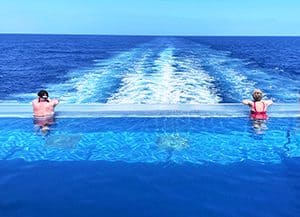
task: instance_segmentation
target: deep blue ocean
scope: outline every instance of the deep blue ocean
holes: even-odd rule
[[[276,102],[297,102],[299,98],[300,76],[300,37],[189,37],[121,36],[73,35],[17,35],[1,34],[0,39],[0,100],[5,101],[30,102],[36,95],[37,91],[45,88],[50,92],[50,96],[58,98],[63,102],[72,103],[89,103],[93,102],[108,103],[124,103],[145,104],[162,103],[166,104],[189,103],[195,104],[202,103],[240,102],[244,98],[249,98],[254,88],[261,88],[268,98],[272,98]]]
[[[221,117],[134,117],[63,117],[59,112],[47,135],[34,128],[34,121],[29,117],[0,117],[0,217],[115,217],[154,217],[158,216],[185,217],[298,217],[300,212],[300,144],[299,117],[272,117],[258,129],[254,127],[253,122],[246,117],[225,118]],[[47,89],[51,97],[60,99],[61,103],[72,104],[96,103],[119,104],[189,104],[234,103],[250,97],[254,88],[262,88],[266,98],[271,98],[277,103],[299,103],[300,77],[300,37],[193,37],[129,36],[63,35],[20,35],[0,34],[0,103],[15,102],[29,104],[40,89]]]

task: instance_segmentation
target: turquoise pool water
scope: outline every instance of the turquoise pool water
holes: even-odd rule
[[[257,124],[247,117],[215,117],[179,116],[162,117],[156,116],[142,117],[90,117],[68,117],[62,118],[58,115],[54,123],[46,134],[40,131],[39,128],[35,129],[32,118],[1,118],[0,129],[0,139],[1,145],[0,158],[8,160],[20,158],[29,161],[46,160],[63,161],[94,160],[117,161],[147,163],[161,163],[165,162],[202,164],[208,162],[223,164],[227,164],[249,160],[264,163],[280,163],[283,157],[300,157],[299,117],[274,117],[262,123]]]
[[[71,110],[66,104],[59,107],[55,121],[46,134],[34,126],[34,121],[31,116],[30,105],[7,106],[1,111],[0,132],[0,216],[60,217],[67,216],[160,216],[213,216],[294,217],[299,213],[300,177],[300,146],[298,106],[283,106],[286,110],[285,114],[279,105],[270,110],[270,119],[258,127],[248,117],[248,111],[243,107],[235,105],[201,106],[153,106],[147,110],[142,106],[121,106],[112,107],[93,105],[83,107],[74,105]]]

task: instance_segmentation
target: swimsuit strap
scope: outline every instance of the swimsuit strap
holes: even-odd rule
[[[257,112],[256,107],[256,102],[254,102],[254,112]]]

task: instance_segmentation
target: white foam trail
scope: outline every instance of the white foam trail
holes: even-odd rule
[[[221,101],[221,97],[217,93],[216,88],[214,84],[216,80],[211,76],[200,66],[195,67],[193,60],[186,58],[176,58],[176,62],[181,70],[177,72],[179,79],[180,86],[182,87],[182,93],[184,93],[186,97],[182,97],[182,103],[205,103],[212,104],[217,103]]]
[[[131,68],[131,64],[134,60],[139,51],[135,49],[135,50],[123,53],[114,58],[104,62],[97,63],[94,69],[83,72],[85,73],[80,72],[76,75],[71,75],[71,78],[67,83],[63,84],[63,89],[69,89],[71,93],[65,93],[62,98],[64,101],[76,103],[94,102],[100,99],[105,100],[106,96],[109,96],[114,86],[118,81],[122,75],[124,73]],[[75,92],[71,90],[75,89]]]
[[[160,54],[158,59],[154,60],[154,64],[151,73],[144,73],[145,69],[143,67],[143,60],[139,65],[139,69],[123,78],[121,84],[121,88],[112,97],[108,99],[108,103],[117,104],[121,103],[128,104],[165,104],[188,103],[194,104],[201,103],[216,103],[220,101],[220,99],[213,90],[213,78],[208,75],[201,69],[189,68],[187,63],[181,62],[181,69],[185,63],[185,71],[178,71],[174,66],[175,63],[179,64],[173,55],[174,47],[168,45]]]
[[[166,82],[165,81],[167,79],[169,79],[170,70],[172,70],[170,66],[165,66],[161,69],[163,73],[157,73],[157,65],[159,60],[156,60],[154,67],[153,65],[150,74],[145,73],[145,69],[143,66],[145,59],[144,57],[136,66],[136,70],[132,73],[128,73],[122,80],[121,84],[121,88],[113,95],[108,99],[108,103],[119,103],[132,104],[139,103],[137,104],[144,103],[148,104],[151,103],[168,102],[168,95],[161,92],[161,85],[165,86]],[[164,58],[170,50],[166,49],[160,54],[160,58]],[[166,79],[163,81],[161,79]]]
[[[239,71],[242,65],[242,62],[228,56],[228,52],[217,51],[203,45],[193,44],[190,49],[191,56],[185,57],[188,59],[193,59],[193,63],[194,67],[201,67],[205,68],[206,73],[213,77],[214,82],[218,83],[218,91],[220,94],[230,96],[230,98],[239,101],[244,98],[249,97],[251,92],[255,87],[256,83],[248,78],[244,73]]]
[[[256,88],[261,88],[267,96],[272,96],[273,100],[278,101],[277,99],[289,100],[290,102],[294,102],[293,99],[298,99],[298,93],[295,87],[299,87],[299,82],[286,77],[267,69],[252,69],[246,66],[248,63],[236,58],[230,57],[230,53],[225,51],[218,51],[203,45],[193,44],[190,49],[190,52],[194,54],[188,58],[192,58],[195,56],[199,56],[195,60],[194,64],[205,68],[210,75],[220,84],[220,93],[225,95],[227,97],[227,101],[231,99],[235,102],[241,101],[241,99],[252,97],[251,96],[252,91]]]
[[[87,103],[98,102],[101,100],[100,102],[105,102],[107,97],[114,91],[115,85],[118,85],[118,80],[120,80],[123,73],[127,73],[135,69],[132,63],[141,58],[141,54],[143,54],[145,48],[136,48],[129,51],[120,54],[110,59],[102,61],[97,61],[93,68],[85,70],[80,70],[71,72],[67,75],[69,78],[65,83],[55,84],[50,84],[44,88],[49,92],[51,97],[58,97],[62,102],[73,103]],[[36,97],[36,93],[22,93],[24,94],[15,95],[18,97],[31,100]]]
[[[209,104],[221,102],[223,96],[227,102],[238,102],[245,98],[249,98],[254,88],[258,87],[263,89],[266,93],[279,98],[286,99],[296,99],[300,96],[296,89],[299,85],[299,81],[295,81],[276,74],[258,69],[249,69],[243,60],[232,58],[229,52],[217,51],[206,46],[198,44],[182,39],[159,38],[132,50],[117,55],[109,59],[96,61],[95,65],[90,69],[74,71],[62,76],[67,76],[69,80],[60,84],[50,84],[45,87],[49,92],[51,97],[58,98],[63,102],[70,103],[91,103],[96,102],[114,104],[201,104]],[[30,101],[36,97],[36,93],[23,93],[11,97],[12,101],[21,97],[23,101]]]

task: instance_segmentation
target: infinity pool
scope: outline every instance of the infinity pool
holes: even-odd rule
[[[273,118],[257,127],[252,121],[247,118],[190,118],[186,117],[178,118],[156,118],[125,118],[57,118],[55,123],[46,134],[34,129],[32,118],[2,118],[0,125],[0,158],[5,160],[20,159],[27,161],[47,160],[52,161],[69,161],[90,160],[119,161],[130,163],[174,163],[181,164],[185,163],[200,164],[211,162],[224,165],[247,160],[263,163],[280,163],[284,157],[300,157],[300,137],[297,131],[298,118]]]
[[[243,114],[230,117],[211,117],[204,115],[162,116],[158,115],[148,116],[130,116],[107,115],[103,117],[91,115],[80,117],[58,112],[55,122],[46,134],[34,127],[33,119],[27,116],[15,117],[1,117],[0,126],[0,217],[27,216],[33,217],[44,216],[190,216],[213,216],[294,217],[300,213],[300,157],[299,117],[292,115],[285,117],[277,117],[274,112],[268,121],[257,126]]]

